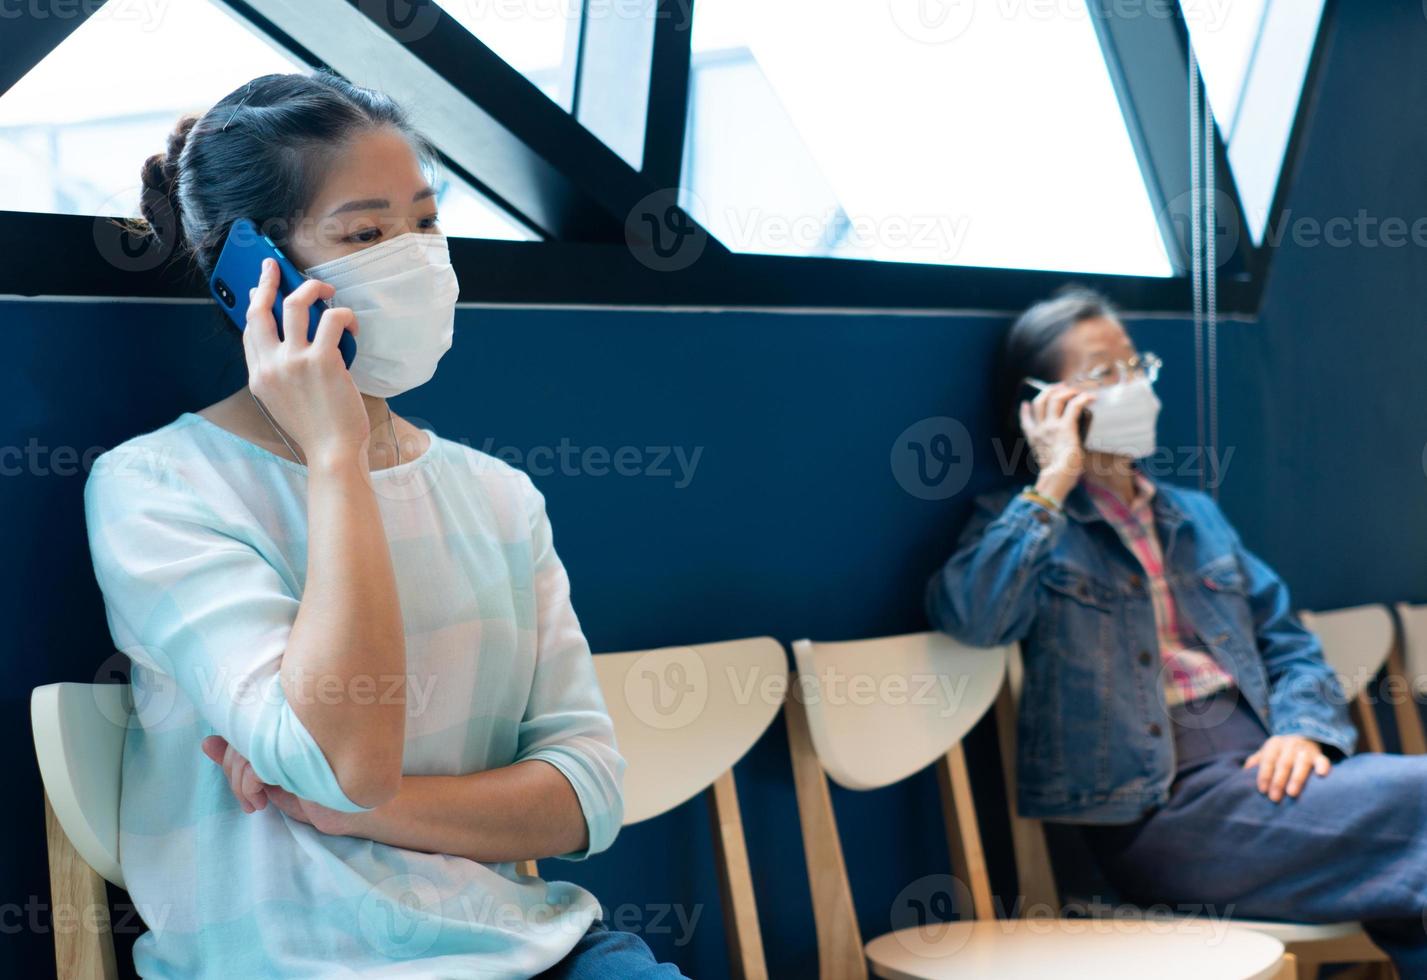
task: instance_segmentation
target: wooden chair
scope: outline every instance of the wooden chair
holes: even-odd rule
[[[732,767],[770,726],[787,692],[787,665],[782,647],[770,637],[724,643],[597,656],[596,670],[628,769],[625,782],[625,826],[652,818],[706,790],[711,815],[733,976],[742,980],[768,980]],[[118,844],[118,817],[123,740],[129,714],[127,685],[56,684],[36,689],[32,696],[32,723],[46,798],[46,820],[53,907],[78,909],[77,928],[55,932],[59,980],[115,980],[117,973],[104,881],[123,887]],[[535,862],[521,862],[522,873],[537,875]]]
[[[1007,800],[1011,810],[1012,839],[1019,889],[1028,905],[1061,909],[1061,902],[1042,822],[1016,814],[1016,718],[1024,678],[1019,649],[1011,651],[1007,666],[1006,681],[997,700],[996,715]],[[1293,959],[1296,980],[1311,980],[1316,977],[1320,966],[1327,963],[1365,963],[1386,965],[1386,956],[1369,938],[1358,923],[1307,924],[1238,919],[1232,921],[1233,931],[1258,933],[1280,941]]]
[[[1351,712],[1360,734],[1360,749],[1382,753],[1386,745],[1368,693],[1369,682],[1380,675],[1381,690],[1392,692],[1391,701],[1400,744],[1407,755],[1427,752],[1421,719],[1408,684],[1404,662],[1404,637],[1407,623],[1427,625],[1427,619],[1412,612],[1410,607],[1398,607],[1406,611],[1401,632],[1389,609],[1383,606],[1369,605],[1319,613],[1303,612],[1299,615],[1305,626],[1318,635],[1323,645],[1325,658],[1338,674],[1351,703]]]
[[[997,920],[961,740],[991,706],[1000,688],[1009,650],[965,648],[942,634],[927,633],[854,642],[818,644],[803,640],[793,644],[798,676],[785,709],[816,929],[820,980],[866,980],[868,973],[890,980],[945,980],[976,977],[1016,980],[1054,976],[1116,980],[1120,978],[1276,978],[1282,976],[1284,949],[1276,939],[1243,930],[1218,936],[1205,924],[1078,920],[1049,917],[1019,920]],[[863,945],[826,777],[853,791],[880,788],[900,781],[932,764],[937,769],[950,852],[961,880],[931,874],[920,883],[958,898],[960,921],[932,921],[921,914],[939,895],[922,895],[915,882],[893,908],[893,920],[909,924]]]
[[[593,661],[626,767],[624,826],[658,817],[704,791],[709,805],[732,975],[737,980],[766,980],[768,976],[733,770],[771,724],[783,702],[788,684],[787,662],[780,643],[767,637],[720,643],[598,655]],[[539,871],[534,862],[522,862],[521,872],[534,875]]]
[[[63,683],[36,688],[31,698],[32,730],[43,784],[57,973],[59,980],[116,980],[118,975],[105,881],[123,889],[118,827],[122,752],[130,711],[128,686]]]
[[[1388,676],[1400,678],[1401,689],[1394,692],[1393,707],[1403,754],[1427,754],[1427,740],[1419,707],[1419,698],[1427,698],[1427,605],[1412,605],[1403,603],[1396,606],[1398,626],[1397,642],[1388,661]]]

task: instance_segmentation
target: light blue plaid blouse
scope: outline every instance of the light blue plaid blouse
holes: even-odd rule
[[[115,645],[131,658],[136,715],[125,740],[120,857],[130,895],[149,929],[134,948],[138,973],[153,978],[340,977],[531,977],[562,959],[600,913],[596,898],[573,884],[522,877],[509,864],[489,865],[320,833],[271,807],[246,815],[199,743],[218,733],[250,760],[259,778],[329,807],[354,811],[321,751],[288,703],[278,678],[281,656],[302,595],[306,571],[306,470],[191,413],[102,455],[84,492],[90,545]],[[371,474],[393,559],[406,637],[408,714],[403,768],[407,775],[463,775],[538,758],[556,767],[573,785],[588,825],[588,855],[610,846],[621,823],[623,767],[540,495],[527,476],[492,457],[431,434],[430,448],[418,458]],[[382,696],[382,679],[367,695]]]

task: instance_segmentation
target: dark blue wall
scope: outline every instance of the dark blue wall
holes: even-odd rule
[[[1002,322],[996,318],[463,310],[455,346],[435,381],[396,406],[448,437],[494,448],[672,446],[702,453],[687,487],[666,476],[540,474],[583,623],[597,652],[746,636],[848,638],[922,629],[921,585],[947,552],[974,493],[999,481],[986,404],[990,358]],[[1223,498],[1248,543],[1283,571],[1303,607],[1427,598],[1427,481],[1424,477],[1427,259],[1421,246],[1388,247],[1366,238],[1344,248],[1288,242],[1276,259],[1261,319],[1222,328],[1223,444],[1232,451]],[[7,558],[0,573],[0,621],[11,623],[0,737],[18,760],[0,826],[0,976],[48,976],[51,938],[28,927],[28,907],[47,899],[38,782],[28,744],[28,691],[55,680],[90,680],[111,649],[81,529],[82,455],[217,399],[242,381],[234,348],[215,333],[208,311],[190,305],[0,303],[7,356],[0,365],[0,490]],[[1427,217],[1427,24],[1417,0],[1336,7],[1319,106],[1289,204],[1297,218]],[[698,801],[624,834],[613,850],[582,865],[547,865],[593,888],[607,905],[702,907],[701,926],[685,946],[665,932],[647,935],[656,949],[702,979],[727,972],[703,806]],[[814,938],[781,722],[737,770],[772,976],[813,977]],[[886,929],[893,896],[914,879],[947,867],[935,785],[925,775],[886,792],[834,794],[865,934]],[[891,460],[895,439],[912,422],[941,414],[962,422],[974,438],[956,451],[975,460],[967,489],[946,502],[922,499],[899,486]],[[1165,356],[1166,446],[1193,442],[1192,333],[1185,320],[1129,318],[1138,343]],[[983,728],[969,744],[997,879],[1008,880],[993,744]]]

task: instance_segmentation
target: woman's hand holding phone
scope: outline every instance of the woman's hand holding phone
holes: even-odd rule
[[[313,340],[308,339],[309,312],[313,302],[330,300],[336,290],[319,280],[309,280],[284,299],[282,340],[271,312],[279,286],[279,267],[273,259],[265,259],[258,285],[250,293],[243,343],[249,375],[249,387],[281,427],[297,441],[309,466],[362,457],[370,432],[368,415],[337,345],[344,328],[356,334],[359,327],[353,310],[342,307],[329,308],[322,316]]]
[[[1079,482],[1085,467],[1085,454],[1080,429],[1081,414],[1096,400],[1094,392],[1082,392],[1064,384],[1055,384],[1046,388],[1031,401],[1021,403],[1019,411],[1020,423],[1036,463],[1038,471],[1036,491],[1062,502]]]

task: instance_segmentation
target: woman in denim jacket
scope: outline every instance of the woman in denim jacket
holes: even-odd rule
[[[1247,550],[1217,505],[1204,494],[1158,483],[1138,461],[1155,453],[1157,358],[1137,352],[1108,302],[1092,292],[1071,289],[1032,308],[1010,329],[1003,356],[1004,395],[1037,468],[1033,487],[983,497],[953,556],[928,584],[928,610],[934,625],[966,643],[982,646],[1020,643],[1026,672],[1018,732],[1018,809],[1022,816],[1080,824],[1110,882],[1127,898],[1143,903],[1214,905],[1238,917],[1314,921],[1361,920],[1406,976],[1427,977],[1427,758],[1353,753],[1356,736],[1337,677],[1323,659],[1320,642],[1293,617],[1287,588],[1273,570]],[[1027,384],[1040,392],[1021,402]]]

